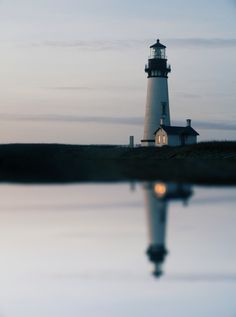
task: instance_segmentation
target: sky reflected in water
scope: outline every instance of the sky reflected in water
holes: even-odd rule
[[[236,251],[235,247],[236,235],[236,188],[196,187],[184,185],[153,183],[143,184],[105,184],[42,186],[1,185],[0,220],[0,316],[16,317],[21,316],[80,316],[132,316],[145,317],[160,316],[164,317],[175,316],[215,316],[236,316]]]

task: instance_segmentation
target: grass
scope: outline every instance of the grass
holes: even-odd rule
[[[236,142],[204,142],[193,145],[174,147],[142,147],[130,148],[125,146],[107,145],[74,145],[52,144],[12,144],[0,145],[0,181],[5,182],[58,182],[99,181],[126,181],[131,180],[144,181],[160,179],[166,181],[189,182],[203,184],[236,184]]]

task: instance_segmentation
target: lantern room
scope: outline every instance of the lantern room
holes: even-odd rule
[[[154,45],[150,46],[150,59],[166,59],[166,51],[165,53],[166,46],[165,46],[159,42],[159,39],[157,39],[157,41]]]

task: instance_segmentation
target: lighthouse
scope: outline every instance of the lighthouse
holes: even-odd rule
[[[155,146],[155,138],[154,134],[157,129],[160,125],[161,119],[163,125],[167,126],[171,126],[169,105],[168,86],[168,74],[171,70],[169,65],[167,63],[166,50],[166,46],[160,43],[159,38],[154,45],[150,46],[150,55],[148,60],[148,64],[145,65],[145,71],[147,74],[148,81],[147,86],[147,94],[145,114],[144,129],[144,134],[143,139],[141,142],[143,146]]]

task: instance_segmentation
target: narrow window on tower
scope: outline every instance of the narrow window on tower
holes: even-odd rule
[[[166,114],[166,102],[163,102],[161,103],[162,107],[162,116],[165,116]]]
[[[161,137],[162,136],[158,135],[158,140],[157,141],[159,145],[161,142]]]
[[[163,144],[166,144],[166,137],[167,136],[163,135]]]

